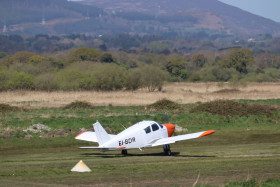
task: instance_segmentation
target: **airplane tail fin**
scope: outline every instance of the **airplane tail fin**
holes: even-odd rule
[[[111,139],[109,135],[101,125],[98,121],[94,124],[93,123],[93,127],[95,131],[96,135],[99,145],[100,146],[102,145]]]

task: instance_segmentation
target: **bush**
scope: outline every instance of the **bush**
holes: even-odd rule
[[[279,109],[266,105],[262,105],[256,104],[253,105],[240,103],[235,101],[227,100],[215,100],[217,101],[213,101],[200,104],[192,109],[191,109],[190,113],[197,112],[207,112],[215,115],[216,114],[226,116],[236,116],[234,115],[241,116],[245,116],[261,114],[268,115],[270,115],[275,111]]]
[[[182,106],[179,104],[170,100],[166,99],[162,99],[152,104],[147,106],[147,108],[157,110],[173,110],[182,109]]]
[[[114,64],[103,64],[99,66],[98,66],[94,72],[93,74],[94,82],[94,88],[98,90],[103,90],[110,91],[122,89],[124,87],[126,78],[126,70]]]
[[[154,91],[157,89],[160,91],[164,82],[165,81],[167,76],[162,70],[157,67],[151,66],[145,66],[145,67],[140,69],[142,73],[142,79],[144,88],[145,87],[147,87],[150,92]]]
[[[0,113],[3,113],[14,112],[22,110],[18,107],[12,106],[11,106],[7,104],[0,104]]]
[[[58,86],[56,82],[54,81],[55,75],[54,73],[45,73],[47,74],[38,75],[40,76],[36,77],[35,82],[34,80],[35,89],[41,90],[45,90],[50,91],[58,89]]]
[[[189,79],[191,82],[197,82],[201,80],[201,78],[199,74],[197,73],[195,73],[191,75]]]
[[[93,49],[86,47],[82,47],[78,49],[77,49],[70,54],[69,56],[69,60],[70,62],[85,61],[97,61],[99,57],[100,53],[98,50]]]
[[[88,89],[88,90],[93,88],[93,80],[89,78],[87,74],[74,69],[67,69],[63,70],[58,73],[57,74],[52,83],[53,85],[57,85],[58,87],[58,89],[67,90],[71,90]]]
[[[7,82],[7,88],[10,89],[34,89],[34,77],[30,75],[23,72],[10,72],[10,76],[8,81]]]
[[[140,69],[138,67],[137,69],[133,69],[128,71],[128,74],[126,78],[125,85],[126,89],[131,90],[135,90],[141,87],[142,87],[143,84],[142,79],[142,73]]]
[[[74,109],[72,110],[79,109],[91,109],[94,107],[89,103],[80,101],[77,101],[73,102],[69,104],[62,108],[65,109]]]

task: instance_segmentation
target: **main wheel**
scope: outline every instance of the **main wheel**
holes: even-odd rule
[[[165,144],[164,146],[163,144],[163,149],[166,155],[170,156],[172,152],[171,153],[170,145],[169,144]]]
[[[122,155],[127,155],[127,151],[128,150],[124,149],[121,151]]]

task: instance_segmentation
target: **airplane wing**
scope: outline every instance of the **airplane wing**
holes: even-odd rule
[[[197,138],[209,135],[215,132],[214,130],[208,130],[210,131],[205,131],[194,133],[181,135],[170,137],[160,139],[152,143],[151,146],[156,146],[168,144],[175,143],[175,142],[185,140]]]
[[[86,132],[81,133],[75,137],[75,139],[87,141],[92,142],[96,142],[98,143],[97,137],[95,132],[90,131],[86,131]],[[110,134],[109,135],[111,138],[117,135]]]

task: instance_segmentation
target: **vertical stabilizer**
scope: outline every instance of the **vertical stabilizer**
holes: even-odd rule
[[[106,142],[110,140],[110,136],[109,135],[101,125],[98,121],[94,124],[93,123],[93,127],[95,131],[96,135],[99,145],[100,146],[104,144]]]

